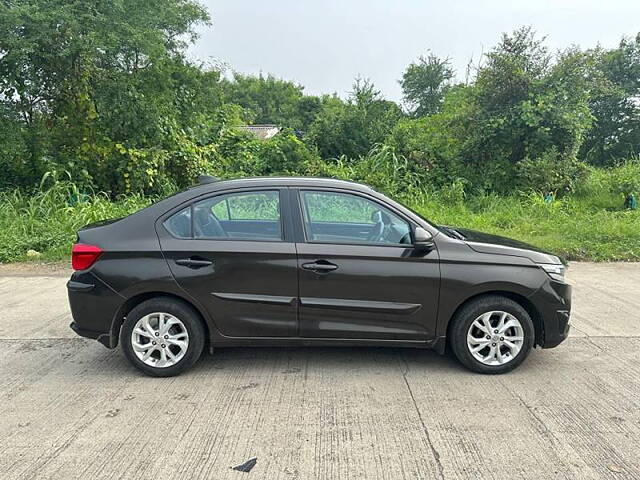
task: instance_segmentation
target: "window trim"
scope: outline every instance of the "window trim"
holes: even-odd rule
[[[416,227],[415,223],[409,220],[397,210],[373,197],[358,191],[341,189],[323,188],[315,188],[298,188],[296,193],[298,214],[302,236],[303,243],[325,245],[373,246],[371,247],[413,248],[414,235],[414,231]],[[305,201],[303,195],[304,192],[315,192],[344,194],[357,196],[376,204],[391,212],[398,217],[408,225],[411,243],[377,243],[371,242],[343,243],[309,240],[305,218],[306,210]]]
[[[217,192],[210,195],[204,195],[194,198],[178,206],[161,216],[158,221],[164,230],[175,240],[200,241],[220,241],[282,243],[292,243],[292,237],[291,231],[287,227],[289,221],[285,221],[285,217],[289,219],[290,215],[288,192],[287,187],[274,187],[258,188],[252,187],[248,188],[231,189]],[[280,229],[280,238],[274,239],[232,238],[226,237],[216,238],[196,237],[194,230],[194,205],[212,198],[221,196],[248,193],[260,193],[263,192],[278,192],[278,210]],[[174,215],[185,209],[185,203],[187,203],[190,210],[191,222],[191,228],[190,237],[186,238],[174,236],[163,223]]]

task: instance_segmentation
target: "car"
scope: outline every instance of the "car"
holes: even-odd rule
[[[517,241],[461,228],[439,226],[366,185],[336,179],[272,177],[219,180],[207,177],[195,186],[160,201],[125,218],[102,221],[82,228],[72,249],[73,274],[67,284],[74,331],[113,350],[119,343],[129,361],[144,373],[161,377],[175,375],[194,365],[205,349],[233,346],[384,346],[431,348],[443,354],[449,348],[463,365],[475,372],[493,374],[509,372],[523,362],[534,346],[549,348],[559,345],[568,336],[572,287],[564,280],[565,265],[559,257]]]

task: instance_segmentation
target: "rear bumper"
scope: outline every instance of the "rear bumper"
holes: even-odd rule
[[[568,336],[570,329],[570,320],[572,287],[565,283],[550,280],[530,298],[536,307],[541,316],[542,326],[542,331],[537,337],[537,343],[543,348],[551,348],[555,347],[564,341]]]
[[[111,327],[114,316],[124,299],[92,274],[87,272],[75,272],[67,285],[68,295],[73,321],[69,327],[77,334],[86,338],[95,339],[108,348],[114,348],[118,343],[112,338]]]
[[[108,348],[114,348],[113,342],[109,333],[95,331],[84,329],[78,326],[75,322],[71,322],[69,326],[74,332],[80,336],[91,339],[94,339]]]

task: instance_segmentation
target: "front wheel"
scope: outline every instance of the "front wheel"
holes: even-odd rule
[[[179,301],[164,297],[156,297],[141,303],[129,312],[120,332],[120,340],[125,355],[132,364],[150,376],[165,377],[177,375],[191,366],[197,361],[203,350],[205,332],[199,315],[189,306]]]
[[[479,373],[496,374],[505,373],[514,369],[525,360],[533,346],[534,340],[534,327],[529,314],[520,304],[506,297],[492,295],[479,298],[465,305],[454,317],[450,333],[450,343],[456,356],[463,365],[472,370]]]

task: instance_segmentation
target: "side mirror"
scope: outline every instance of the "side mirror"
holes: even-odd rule
[[[420,227],[416,227],[414,231],[414,240],[413,244],[415,249],[419,251],[427,251],[431,250],[434,246],[433,237],[429,232],[424,229]]]

